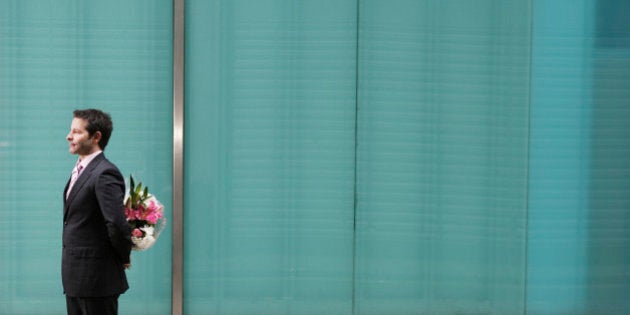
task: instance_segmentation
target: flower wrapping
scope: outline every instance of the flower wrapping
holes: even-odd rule
[[[164,207],[155,196],[149,193],[148,187],[143,187],[141,182],[136,185],[132,176],[130,176],[130,186],[124,201],[126,218],[131,227],[132,231],[131,239],[132,243],[132,249],[138,251],[146,250],[154,245],[166,223],[166,220],[163,213]]]

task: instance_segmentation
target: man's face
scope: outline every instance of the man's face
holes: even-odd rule
[[[90,154],[94,152],[98,149],[97,133],[91,137],[86,129],[87,121],[83,119],[75,117],[72,122],[69,134],[67,136],[69,147],[69,152],[72,154],[77,154],[81,156],[85,156]]]

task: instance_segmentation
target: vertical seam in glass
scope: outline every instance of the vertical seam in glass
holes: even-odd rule
[[[355,58],[355,125],[354,146],[355,144],[354,153],[354,176],[353,207],[353,236],[352,269],[352,284],[351,307],[351,314],[356,314],[356,289],[357,249],[357,227],[358,187],[358,152],[359,112],[358,114],[359,106],[359,52],[360,8],[360,0],[356,0],[356,35]]]
[[[524,251],[523,290],[523,315],[528,314],[528,302],[529,280],[529,240],[530,230],[529,232],[530,211],[529,207],[530,203],[530,188],[531,174],[530,170],[531,158],[532,124],[532,110],[533,106],[532,101],[533,70],[534,54],[534,26],[535,12],[534,10],[535,0],[531,0],[529,7],[529,17],[530,21],[529,30],[529,69],[528,73],[529,77],[528,97],[527,138],[527,157],[526,161],[525,210],[525,219],[524,226],[525,230]]]
[[[184,0],[173,0],[173,72],[172,76],[173,84],[173,175],[172,181],[173,189],[172,250],[172,289],[171,293],[172,305],[171,313],[174,315],[179,315],[183,314],[183,234],[184,202],[183,198],[184,184],[183,180],[184,176],[184,68],[185,33],[184,32],[185,25]]]

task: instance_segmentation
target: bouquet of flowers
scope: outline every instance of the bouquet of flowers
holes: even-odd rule
[[[130,175],[130,187],[124,201],[126,218],[132,229],[132,234],[131,239],[133,244],[131,249],[140,251],[145,250],[153,246],[156,241],[166,222],[163,212],[163,205],[159,202],[155,196],[149,193],[148,187],[143,188],[140,182],[136,187],[133,177]]]

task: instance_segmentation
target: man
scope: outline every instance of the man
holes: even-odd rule
[[[117,314],[118,304],[118,297],[128,289],[125,269],[130,267],[131,232],[125,218],[123,201],[125,192],[125,186],[123,178],[117,167],[105,158],[103,151],[107,145],[113,128],[112,120],[108,114],[96,109],[74,110],[74,116],[67,139],[70,153],[78,155],[78,159],[71,176],[64,190],[62,269],[62,282],[66,298],[67,311],[69,315]]]

